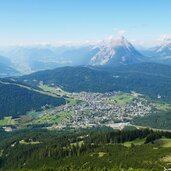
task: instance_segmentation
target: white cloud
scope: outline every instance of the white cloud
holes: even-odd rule
[[[114,28],[114,33],[113,34],[108,36],[105,38],[103,38],[105,39],[100,41],[109,41],[113,39],[118,39],[125,35],[126,31],[122,29],[121,30],[115,29]]]
[[[117,30],[116,35],[116,37],[120,37],[125,35],[126,34],[126,30],[120,29],[122,30]]]
[[[163,35],[159,35],[161,36],[157,39],[158,43],[162,43],[166,41],[171,41],[171,34],[161,34]]]
[[[134,44],[132,45],[135,45],[137,47],[146,47],[144,48],[159,46],[164,43],[171,42],[171,34],[163,34],[159,36],[160,37],[154,38],[152,40],[152,38],[141,40],[134,39],[130,41]]]

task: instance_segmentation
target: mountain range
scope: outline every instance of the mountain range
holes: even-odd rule
[[[18,73],[22,74],[27,74],[41,70],[52,69],[59,67],[68,66],[86,66],[90,65],[95,66],[112,66],[116,67],[118,66],[134,64],[138,63],[147,62],[163,63],[164,64],[171,65],[171,39],[166,39],[161,45],[156,47],[143,50],[137,50],[126,38],[122,37],[117,37],[113,38],[106,39],[102,41],[92,45],[93,44],[78,46],[66,46],[56,47],[48,45],[46,46],[24,47],[17,47],[9,48],[6,50],[0,52],[4,58],[0,57],[0,64],[7,68],[2,70],[6,73],[1,72],[1,76],[12,76]]]
[[[154,62],[163,63],[169,65],[171,65],[171,39],[167,39],[169,38],[165,39],[164,39],[162,43],[158,46],[151,48],[144,50],[146,51],[141,52],[146,56],[150,57],[150,60]]]

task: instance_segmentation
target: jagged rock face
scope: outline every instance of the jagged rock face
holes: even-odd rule
[[[143,55],[141,54],[135,49],[131,43],[127,41],[124,37],[120,37],[115,39],[110,39],[106,41],[103,41],[99,47],[99,51],[91,58],[90,64],[93,65],[123,65],[132,64],[136,63],[143,62]]]

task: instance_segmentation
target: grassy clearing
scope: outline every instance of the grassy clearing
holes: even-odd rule
[[[58,115],[58,117],[56,121],[58,122],[56,123],[59,123],[66,120],[67,118],[68,120],[70,116],[73,112],[74,111],[70,111],[66,112],[60,112]]]
[[[135,139],[137,140],[129,141],[128,141],[122,144],[126,147],[131,147],[132,144],[137,145],[143,145],[145,141],[145,139]]]
[[[132,101],[135,97],[134,95],[127,93],[123,93],[125,94],[121,94],[114,96],[107,101],[107,102],[112,103],[117,103],[119,105],[124,105]]]
[[[27,116],[29,116],[33,118],[37,117],[37,115],[38,117],[41,112],[32,111],[28,113]]]
[[[4,117],[4,118],[0,120],[0,126],[10,125],[14,125],[15,123],[16,122],[12,119],[11,115],[10,117]]]
[[[171,155],[168,155],[162,158],[161,159],[162,162],[170,163],[171,161]]]
[[[171,148],[171,139],[167,138],[162,138],[158,140],[154,143],[156,144],[160,146],[160,147]]]
[[[160,139],[155,141],[155,145],[157,145],[159,147],[167,148],[171,148],[171,139],[167,138],[162,138]],[[144,139],[137,139],[132,141],[128,141],[122,144],[126,147],[131,147],[132,144],[137,145],[143,145],[145,141],[145,137]]]
[[[27,145],[31,145],[40,144],[42,142],[37,141],[33,141],[27,142],[23,140],[19,141],[20,144]]]
[[[99,152],[98,155],[98,157],[102,157],[108,153],[103,152]]]
[[[39,88],[40,88],[45,92],[50,95],[55,96],[62,96],[67,94],[62,90],[63,89],[51,87],[42,83],[41,81],[39,84]]]
[[[72,98],[68,98],[70,99],[67,99],[69,103],[68,104],[69,106],[73,106],[77,104],[77,103],[76,99]]]
[[[60,112],[54,115],[52,115],[47,112],[46,114],[42,115],[34,120],[33,123],[38,124],[43,124],[47,123],[52,124],[58,124],[65,121],[65,120],[69,119],[70,115],[74,112],[72,111],[69,111],[65,112]]]
[[[28,125],[26,124],[31,124],[32,123],[32,119],[34,119],[30,116],[25,115],[21,116],[21,117],[16,119],[16,123],[20,125],[21,126]]]
[[[167,111],[171,110],[171,104],[163,103],[157,102],[156,105],[157,109],[161,111]]]
[[[74,106],[78,104],[81,105],[87,104],[87,102],[85,102],[85,101],[74,98],[69,98],[67,99],[69,103],[66,105],[70,106]]]

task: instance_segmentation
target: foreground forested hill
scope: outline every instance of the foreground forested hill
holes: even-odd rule
[[[22,130],[10,133],[4,133],[1,129],[0,132],[1,137],[0,142],[0,169],[3,171],[51,171],[159,171],[166,167],[168,162],[170,162],[171,146],[170,144],[171,140],[171,132],[156,132],[148,129],[140,130],[127,130],[119,131],[104,127],[98,127],[93,129],[71,130],[52,131],[44,130]]]

